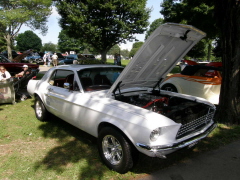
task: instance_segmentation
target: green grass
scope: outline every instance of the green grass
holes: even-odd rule
[[[32,179],[36,180],[51,179],[67,180],[98,179],[106,180],[111,179],[131,179],[143,176],[146,174],[168,167],[197,155],[216,148],[234,141],[240,138],[240,126],[229,126],[219,123],[219,127],[212,132],[209,137],[201,141],[194,149],[188,150],[185,149],[172,154],[165,160],[155,158],[151,158],[141,154],[139,158],[139,161],[131,171],[125,174],[119,174],[110,170],[102,163],[98,154],[97,146],[97,142],[95,138],[55,117],[51,117],[51,121],[47,122],[41,122],[36,119],[33,107],[34,102],[32,98],[23,102],[19,102],[15,105],[7,104],[0,105],[0,125],[1,129],[0,134],[0,154],[1,159],[0,164],[0,179],[8,179],[12,180],[25,179]]]

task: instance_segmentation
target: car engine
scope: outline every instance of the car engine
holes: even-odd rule
[[[192,121],[193,120],[208,114],[209,110],[209,106],[206,106],[206,104],[202,104],[198,102],[193,101],[177,97],[173,97],[165,95],[159,95],[151,93],[142,93],[142,94],[127,96],[118,96],[118,100],[147,109],[154,112],[165,115],[167,117],[173,120],[177,123],[186,124]]]

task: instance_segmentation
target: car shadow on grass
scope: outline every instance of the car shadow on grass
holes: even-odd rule
[[[51,121],[44,123],[38,127],[42,130],[44,138],[49,138],[56,139],[58,145],[48,151],[44,158],[39,161],[35,163],[35,170],[41,169],[54,170],[59,174],[68,169],[72,166],[77,163],[79,168],[79,172],[74,174],[78,174],[78,179],[97,179],[100,177],[102,177],[105,171],[108,170],[101,162],[100,158],[98,154],[97,145],[97,139],[94,137],[78,129],[58,118],[52,115]]]

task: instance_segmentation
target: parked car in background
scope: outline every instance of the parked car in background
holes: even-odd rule
[[[60,59],[58,64],[60,65],[69,64],[73,64],[73,61],[76,60],[77,60],[77,56],[76,56],[68,55],[70,56],[65,56],[65,58],[61,60]]]
[[[32,53],[26,56],[26,57],[21,60],[21,62],[26,63],[34,63],[38,61],[38,59],[39,59],[43,58],[37,53]]]
[[[222,63],[220,62],[212,62],[205,65],[186,65],[184,69],[180,73],[174,74],[166,78],[160,86],[162,90],[170,91],[175,92],[201,97],[206,99],[212,103],[214,104],[218,104],[219,102],[219,96],[221,87],[222,77]]]
[[[92,54],[78,54],[78,59],[79,61],[84,60],[96,60],[95,56]]]
[[[17,63],[6,58],[5,56],[1,55],[0,56],[0,66],[4,66],[7,70],[8,71],[9,71],[12,76],[13,76],[18,73],[22,71],[24,69],[22,69],[24,64],[29,65],[27,66],[33,70],[37,70],[39,69],[39,65],[27,63]]]
[[[12,50],[12,57],[13,59],[19,55],[15,50]],[[8,58],[8,51],[6,50],[7,51],[3,51],[2,54],[4,56],[7,58]]]
[[[151,157],[166,158],[166,155],[185,147],[191,147],[199,141],[207,136],[216,126],[213,120],[215,110],[215,106],[204,99],[192,96],[165,91],[161,91],[159,87],[160,82],[184,55],[201,39],[205,36],[205,33],[191,26],[169,23],[164,24],[157,28],[124,69],[120,66],[112,65],[67,65],[54,67],[48,70],[41,80],[30,80],[27,89],[30,95],[35,97],[34,107],[36,116],[40,121],[45,121],[49,120],[49,114],[53,114],[71,124],[97,138],[99,153],[103,161],[109,168],[121,173],[125,173],[132,168],[139,151]]]

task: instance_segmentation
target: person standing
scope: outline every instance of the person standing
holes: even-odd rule
[[[54,53],[54,55],[52,57],[53,65],[54,67],[58,65],[58,57],[56,53]]]
[[[117,56],[117,65],[121,66],[121,55],[119,53]]]
[[[48,52],[47,55],[48,67],[50,67],[52,59],[51,61],[51,59],[50,52]]]
[[[46,66],[47,60],[47,53],[45,53],[43,57],[44,65],[45,66]]]
[[[114,58],[114,65],[117,65],[117,59],[118,55],[119,54],[115,53]]]

